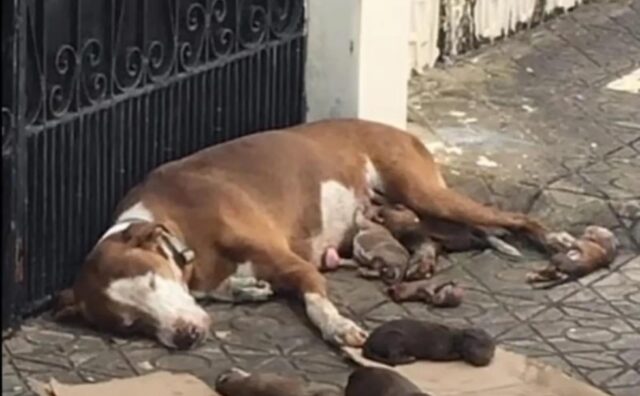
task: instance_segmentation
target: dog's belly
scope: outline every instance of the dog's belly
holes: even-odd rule
[[[317,266],[321,264],[322,255],[327,248],[340,246],[354,225],[354,217],[356,210],[364,205],[366,201],[366,197],[360,196],[354,189],[334,180],[328,180],[321,183],[320,194],[321,230],[311,241],[311,262]]]

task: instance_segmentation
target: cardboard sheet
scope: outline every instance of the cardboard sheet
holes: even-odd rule
[[[167,372],[156,372],[144,376],[113,380],[101,383],[73,385],[62,384],[53,379],[48,384],[36,383],[30,384],[39,396],[110,396],[117,395],[182,396],[220,396],[206,384],[194,376],[187,374],[175,374]]]
[[[493,361],[489,366],[479,368],[468,365],[462,362],[430,362],[422,361],[407,365],[398,366],[394,368],[368,360],[361,356],[361,349],[343,348],[348,356],[357,363],[364,366],[376,366],[392,369],[409,379],[424,391],[433,396],[595,396],[606,396],[607,394],[587,384],[572,378],[552,366],[528,357],[498,348]]]

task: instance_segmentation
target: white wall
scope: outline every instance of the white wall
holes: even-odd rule
[[[406,128],[407,91],[409,64],[409,10],[410,0],[317,0],[308,0],[308,52],[306,74],[308,109],[307,119],[311,121],[339,117],[353,117],[378,121],[403,128]]]
[[[426,66],[432,67],[436,62],[440,54],[438,46],[438,38],[440,26],[440,11],[441,5],[439,0],[411,0],[410,19],[410,39],[409,43],[410,51],[410,68],[420,74]]]

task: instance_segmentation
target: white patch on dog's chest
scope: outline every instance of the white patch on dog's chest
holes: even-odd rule
[[[354,215],[358,207],[362,205],[362,200],[357,195],[353,188],[347,187],[341,183],[334,180],[329,180],[322,183],[320,187],[320,202],[321,224],[322,228],[320,232],[312,241],[312,255],[311,259],[314,264],[319,265],[323,253],[328,247],[337,246],[342,242],[346,234],[354,223]]]

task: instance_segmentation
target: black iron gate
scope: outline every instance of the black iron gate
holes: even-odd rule
[[[209,145],[263,129],[303,122],[304,104],[305,15],[304,0],[2,0],[3,89],[2,96],[2,212],[3,330],[13,325],[19,317],[44,307],[55,291],[70,284],[84,255],[107,225],[117,200],[151,168]]]

